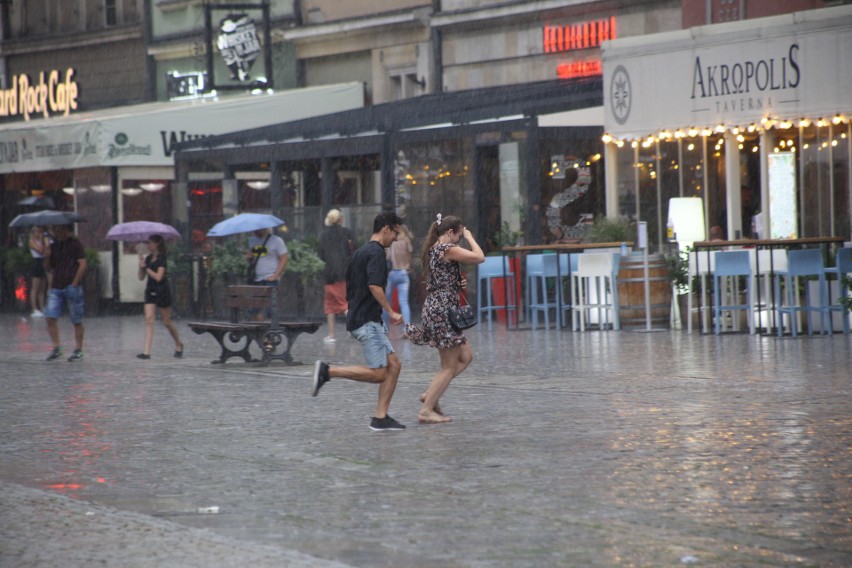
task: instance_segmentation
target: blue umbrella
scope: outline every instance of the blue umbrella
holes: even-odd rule
[[[207,235],[211,237],[221,237],[241,233],[252,232],[256,230],[277,227],[286,223],[274,215],[251,213],[242,213],[216,224],[208,231]]]

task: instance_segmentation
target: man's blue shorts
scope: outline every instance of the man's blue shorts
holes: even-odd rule
[[[63,309],[63,305],[67,305],[72,323],[77,324],[82,322],[84,311],[84,295],[82,286],[69,286],[63,289],[52,288],[49,290],[46,307],[44,311],[45,317],[53,319],[57,319],[62,315]]]
[[[383,323],[373,322],[369,322],[349,333],[350,335],[361,343],[366,363],[369,368],[376,369],[386,367],[388,355],[395,352],[394,349],[387,336],[387,328]]]

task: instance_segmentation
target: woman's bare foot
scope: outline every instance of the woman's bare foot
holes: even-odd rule
[[[427,411],[420,411],[418,414],[418,420],[420,424],[440,424],[452,422],[452,418],[439,414],[435,412]]]
[[[439,403],[436,403],[434,408],[434,412],[439,415],[444,416],[444,414],[441,409]],[[420,396],[419,400],[421,403],[425,403],[426,397],[425,393],[424,394]]]

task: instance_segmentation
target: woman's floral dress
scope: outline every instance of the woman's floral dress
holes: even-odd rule
[[[436,243],[430,251],[430,275],[427,285],[428,295],[423,305],[421,325],[417,326],[410,324],[406,325],[406,332],[413,343],[444,349],[452,348],[467,343],[464,335],[450,327],[448,311],[451,306],[458,306],[461,287],[458,263],[445,259],[446,250],[459,245]]]

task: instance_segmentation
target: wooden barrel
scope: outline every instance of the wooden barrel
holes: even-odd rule
[[[618,280],[619,308],[620,323],[622,327],[646,327],[644,260],[643,255],[635,254],[620,257]],[[660,253],[648,256],[648,284],[649,288],[651,324],[653,328],[668,327],[670,320],[672,285],[665,259]]]

